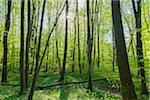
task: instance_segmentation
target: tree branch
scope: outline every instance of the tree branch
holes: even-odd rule
[[[64,2],[64,4],[60,12],[57,16],[54,24],[49,34],[46,44],[42,57],[40,62],[39,66],[41,66],[45,55],[47,49],[49,44],[50,38],[57,24],[58,20],[64,9],[66,4]]]
[[[71,85],[75,84],[73,85],[78,84],[86,83],[89,81],[80,81],[78,82],[72,82],[60,83],[48,85],[38,85],[36,86],[36,90],[42,90],[46,88],[49,88],[57,86],[69,85],[73,84]],[[5,83],[1,83],[1,85],[10,86],[16,87],[21,86],[19,84]],[[98,79],[94,79],[93,81],[95,81],[106,80],[106,78],[102,78]]]
[[[137,13],[136,9],[135,2],[136,1],[132,0],[132,4],[134,13],[135,19],[137,17]]]

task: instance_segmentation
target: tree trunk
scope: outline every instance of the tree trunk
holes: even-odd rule
[[[90,33],[90,4],[89,0],[86,0],[87,8],[87,38],[88,52],[88,88],[91,92],[92,90],[92,37]]]
[[[26,62],[25,75],[25,88],[27,91],[28,85],[28,77],[29,63],[29,49],[30,45],[31,31],[31,27],[30,14],[30,0],[28,0],[28,30],[26,40]]]
[[[48,67],[49,57],[49,49],[47,52],[46,63],[44,72],[47,72],[48,71]]]
[[[65,30],[65,39],[64,52],[63,64],[61,73],[61,77],[60,80],[63,81],[64,79],[66,66],[66,62],[67,52],[67,48],[68,42],[67,44],[68,34],[68,16],[67,18],[68,14],[68,0],[66,0],[66,17],[65,15],[66,19],[66,22],[65,20],[66,25]]]
[[[118,64],[120,79],[121,84],[121,88],[122,96],[123,100],[135,100],[137,99],[134,88],[131,77],[129,66],[127,54],[126,49],[124,36],[122,22],[120,10],[120,1],[118,0],[112,0],[112,14],[113,26],[115,34],[115,39],[116,49]]]
[[[57,25],[56,27],[55,32],[55,36],[56,42],[55,40],[56,48],[56,55],[58,63],[59,69],[61,72],[61,66],[59,54],[59,48],[58,43],[59,45],[58,40],[58,35],[59,37],[57,30]],[[56,17],[57,19],[58,9],[58,4],[56,4]],[[57,3],[58,3],[58,2],[57,1]]]
[[[97,41],[98,51],[97,49],[98,55],[98,62],[97,63],[99,69],[100,66],[100,38],[99,33],[100,35],[99,30],[99,25],[97,25]]]
[[[86,58],[87,59],[86,55],[87,51],[86,46],[87,45],[86,42],[86,19],[85,15],[83,20],[84,26],[84,39],[83,50],[82,54],[83,52],[83,56],[82,63],[83,61],[82,68],[82,69],[85,68],[85,67],[87,64]]]
[[[56,28],[56,34],[55,39],[56,37],[56,53],[58,64],[61,71],[61,66],[59,54],[59,48],[58,43],[58,39],[57,26]]]
[[[78,0],[76,0],[76,13],[77,21],[76,19],[77,23],[77,29],[78,43],[78,64],[80,75],[81,73],[81,68],[80,55],[80,30],[79,19],[79,15],[78,4]]]
[[[48,9],[49,11],[47,17],[48,15],[48,24],[49,28],[48,26],[48,31],[50,31],[51,25],[51,2],[50,1],[48,5]],[[49,62],[49,53],[50,49],[48,49],[46,53],[46,61],[45,72],[49,71],[48,70]],[[45,36],[48,37],[48,34]],[[48,47],[50,46],[49,44]]]
[[[32,37],[33,47],[31,51],[31,52],[33,56],[32,60],[31,73],[32,75],[34,65],[35,63],[35,58],[36,54],[34,52],[36,48],[37,40],[37,39],[38,26],[40,26],[38,24],[39,20],[40,6],[40,1],[38,1],[38,5],[37,5],[35,0],[34,0],[33,5],[33,9],[32,20],[31,20],[32,22],[31,27],[32,25],[32,30],[31,34],[32,32]],[[36,13],[37,11],[37,15]],[[39,7],[36,7],[37,6]]]
[[[93,51],[93,60],[92,65],[94,68],[95,56],[95,49],[96,51],[95,46],[95,14],[94,5],[96,10],[96,6],[94,4],[95,0],[92,0],[92,15],[90,16],[92,16],[91,20],[92,26],[92,47],[94,50]],[[94,45],[94,48],[93,47]]]
[[[54,30],[57,25],[58,20],[63,11],[65,7],[65,4],[64,4],[61,10],[57,16],[57,17],[51,30],[48,36],[44,50],[40,61],[39,66],[41,66],[46,53],[47,49],[49,45],[50,38]]]
[[[24,5],[25,3],[24,2],[26,1],[22,0],[21,3],[21,35],[20,42],[21,40],[20,47],[20,83],[21,89],[20,87],[20,92],[24,92],[25,88],[25,75],[24,62]]]
[[[2,74],[2,78],[1,82],[4,83],[2,82],[7,82],[7,60],[8,46],[7,41],[8,43],[7,37],[8,39],[8,34],[10,27],[10,21],[11,7],[11,2],[13,1],[9,0],[8,0],[7,11],[6,19],[5,26],[4,36],[3,39],[4,39],[3,42],[3,46],[4,50],[3,55],[3,63]]]
[[[34,75],[33,79],[32,84],[28,98],[28,100],[32,100],[34,92],[36,81],[38,77],[40,69],[39,63],[40,53],[41,42],[42,32],[43,26],[44,14],[45,10],[46,0],[44,0],[43,7],[42,8],[41,21],[39,33],[38,42],[38,46],[36,54],[36,66]]]
[[[100,66],[100,32],[99,28],[100,24],[99,26],[101,20],[101,16],[100,17],[100,21],[99,18],[99,10],[100,12],[101,15],[101,9],[100,11],[99,8],[99,4],[97,0],[96,1],[96,10],[95,8],[96,12],[96,18],[98,22],[97,27],[97,35],[96,33],[97,37],[97,52],[98,56],[97,63],[98,69]],[[100,6],[102,4],[100,1]]]
[[[73,55],[72,62],[73,60],[72,67],[72,72],[74,72],[75,60],[75,55],[76,47],[75,49],[76,43],[76,16],[74,19],[74,42]]]
[[[94,68],[96,56],[96,40],[95,36],[96,37],[94,32],[94,36],[93,45],[93,50],[94,48],[93,53],[93,68]]]
[[[133,9],[135,17],[136,23],[136,39],[137,45],[136,43],[137,58],[138,66],[139,70],[138,71],[140,72],[141,78],[141,94],[147,94],[148,92],[146,85],[146,80],[144,67],[144,63],[143,50],[142,35],[141,33],[142,31],[141,27],[142,29],[141,14],[141,7],[142,3],[141,5],[141,0],[138,0],[137,3],[137,11],[136,9],[134,0],[132,0]]]

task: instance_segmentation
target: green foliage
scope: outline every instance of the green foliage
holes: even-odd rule
[[[95,68],[94,71],[93,75],[93,79],[102,78],[106,78],[106,80],[102,80],[93,82],[93,90],[91,93],[88,89],[87,91],[87,83],[80,84],[74,85],[70,85],[58,86],[42,90],[36,90],[34,95],[33,100],[52,100],[50,99],[59,100],[69,100],[73,98],[79,100],[120,100],[121,96],[119,92],[119,81],[118,72],[112,72],[109,66],[105,66],[105,69],[101,67],[102,68]],[[28,93],[21,95],[19,93],[19,87],[0,86],[0,96],[2,100],[26,100]],[[58,73],[49,71],[47,73],[41,72],[37,82],[37,85],[44,85],[57,84],[55,83],[59,80],[60,76]],[[64,82],[76,82],[80,81],[87,80],[87,70],[83,70],[83,73],[81,74],[78,73],[78,71],[74,73],[70,73],[67,71]],[[139,77],[135,76],[133,76],[133,79],[139,100],[148,100],[148,96],[140,95],[140,82]],[[19,84],[19,74],[10,72],[8,77],[9,83]],[[32,78],[30,74],[29,80],[30,84]],[[135,65],[134,68],[136,67]]]
[[[112,31],[111,4],[111,0],[96,0],[100,3],[99,14],[99,18],[94,21],[95,28],[94,31],[95,35],[94,38],[96,54],[92,53],[94,60],[94,56],[95,57],[92,76],[93,79],[102,78],[106,78],[106,80],[96,81],[98,82],[93,82],[93,92],[87,91],[87,83],[83,84],[62,86],[59,86],[48,89],[42,90],[36,90],[34,96],[34,100],[72,100],[73,98],[76,100],[118,100],[122,97],[119,92],[120,86],[117,62],[115,56],[115,72],[112,71],[113,50],[112,43]],[[80,4],[79,11],[80,42],[81,56],[82,72],[83,73],[79,74],[78,61],[78,50],[77,35],[75,46],[76,49],[75,54],[75,62],[72,61],[72,57],[74,45],[74,31],[75,31],[73,22],[75,17],[75,7],[74,0],[70,0],[69,9],[69,23],[68,46],[66,68],[65,78],[64,82],[75,82],[80,81],[87,80],[88,71],[87,42],[87,30],[86,23],[87,25],[86,11],[85,0],[78,0],[84,4]],[[63,12],[58,21],[57,30],[52,33],[47,51],[41,67],[40,74],[39,79],[38,77],[37,85],[45,85],[56,84],[60,77],[59,72],[58,60],[56,54],[56,38],[58,39],[58,48],[61,66],[62,68],[64,48],[64,43],[65,25],[64,16],[65,12]],[[8,34],[8,59],[7,63],[8,67],[8,83],[20,84],[20,76],[19,71],[20,63],[19,65],[20,55],[19,57],[20,49],[20,0],[13,0],[11,18],[11,23],[10,30]],[[131,39],[129,29],[130,26],[133,37],[133,44],[135,55],[133,54],[131,49],[129,50],[128,55],[131,72],[132,77],[136,92],[139,100],[148,100],[149,97],[144,95],[140,95],[140,81],[141,77],[137,76],[137,67],[136,44],[135,22],[134,15],[132,11],[131,0],[121,0],[122,15],[124,30],[125,31],[126,45],[127,49],[129,48],[129,44]],[[145,70],[147,80],[146,81],[149,92],[150,90],[150,75],[149,71],[150,67],[150,14],[149,10],[150,0],[144,0],[142,3],[142,34],[143,48],[144,58]],[[65,0],[56,0],[57,3],[51,0],[47,0],[45,16],[44,17],[44,23],[42,35],[41,50],[40,55],[40,59],[43,54],[48,36],[55,21],[56,17],[56,12],[60,12],[59,11]],[[38,37],[39,29],[40,18],[37,11],[36,16],[35,22],[33,22],[32,38],[30,42],[29,59],[29,69],[33,68],[33,73],[34,73],[36,53],[37,51],[37,43],[35,46],[35,42],[36,34]],[[15,87],[5,86],[0,85],[0,100],[26,100],[27,98],[28,92],[24,95],[19,94],[19,87]],[[5,17],[6,11],[5,6],[7,0],[0,0],[0,69],[2,69],[3,57],[3,38],[5,23]],[[97,49],[98,51],[97,38],[98,34],[100,37],[100,68],[97,68],[98,56]],[[27,28],[27,2],[25,2],[25,32],[25,38],[26,40]],[[39,15],[41,15],[41,10],[42,0],[36,0],[36,11],[39,9]],[[70,74],[73,62],[75,65],[75,72]],[[29,74],[29,81],[30,86],[33,78],[33,74]],[[48,63],[48,71],[45,73],[46,65]],[[50,17],[50,23],[48,23],[48,17]],[[34,13],[31,9],[31,15]],[[97,32],[97,28],[99,28],[99,33]],[[58,3],[58,8],[55,7]],[[127,26],[127,22],[129,25],[129,27]],[[127,18],[125,21],[125,17]],[[30,8],[33,9],[33,7]],[[38,26],[35,25],[38,24]]]

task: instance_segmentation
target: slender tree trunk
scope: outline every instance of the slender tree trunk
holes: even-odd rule
[[[48,31],[50,31],[51,25],[51,2],[49,2],[48,7],[49,12],[48,13],[48,24],[49,28],[48,26]],[[48,66],[49,62],[49,55],[50,51],[49,53],[50,49],[48,49],[46,53],[46,61],[45,72],[49,71],[48,70],[48,68],[49,64]],[[45,36],[48,37],[48,34]],[[48,47],[50,46],[49,44]]]
[[[91,18],[92,16],[91,20],[92,26],[91,24],[92,28],[92,33],[91,31],[92,35],[92,48],[94,49],[93,52],[93,60],[92,64],[94,64],[92,66],[94,67],[95,53],[95,48],[93,48],[93,43],[95,47],[95,36],[94,38],[95,34],[94,35],[95,31],[94,28],[95,30],[95,16],[94,7],[95,5],[94,4],[95,0],[92,0],[92,13]]]
[[[86,9],[85,10],[85,11],[83,19],[83,25],[84,33],[83,31],[84,35],[84,39],[83,52],[82,51],[83,56],[82,63],[83,61],[82,70],[86,65],[87,63],[86,62],[87,54],[86,56],[87,51],[86,47],[87,43],[86,45],[86,37],[87,39],[86,35],[87,37],[86,30]],[[86,8],[86,5],[85,3],[84,7]]]
[[[41,18],[41,22],[39,34],[38,41],[38,46],[36,54],[36,66],[34,75],[33,79],[32,84],[28,98],[28,100],[32,100],[34,92],[36,81],[38,77],[40,69],[39,63],[40,53],[41,42],[42,32],[43,26],[44,14],[45,10],[46,0],[44,0],[42,11]]]
[[[47,54],[46,61],[45,72],[49,71],[48,70],[48,66],[49,58],[49,51],[48,49]]]
[[[39,20],[40,6],[40,1],[38,1],[38,5],[36,3],[36,1],[34,0],[33,4],[33,8],[32,21],[32,26],[31,24],[32,28],[32,31],[34,31],[30,33],[32,33],[32,39],[33,37],[32,41],[33,39],[33,45],[34,43],[33,48],[31,51],[32,52],[33,51],[32,65],[31,68],[31,73],[32,75],[34,65],[35,63],[35,58],[36,54],[34,52],[36,49],[37,39],[37,35],[38,29],[39,23],[38,25]],[[37,9],[37,13],[36,15],[36,11]],[[37,6],[39,7],[36,7],[36,4]]]
[[[67,44],[68,34],[68,16],[67,18],[68,14],[68,0],[66,0],[66,19],[65,24],[66,22],[65,33],[65,39],[64,52],[63,64],[61,73],[61,77],[60,80],[63,81],[64,79],[66,66],[66,62],[67,52],[67,48],[68,42]]]
[[[80,30],[79,19],[79,15],[78,4],[78,0],[76,0],[76,13],[77,21],[76,19],[77,23],[77,29],[78,43],[78,63],[79,69],[80,75],[82,70],[81,69],[80,54]]]
[[[136,9],[134,0],[132,0],[133,9],[135,17],[136,23],[136,31],[137,29],[136,35],[136,39],[137,45],[136,43],[137,58],[138,65],[140,76],[141,74],[141,94],[146,94],[148,93],[146,85],[146,80],[144,67],[144,63],[143,50],[142,35],[141,33],[142,31],[141,27],[142,28],[141,13],[141,0],[138,0],[137,3],[137,11]]]
[[[99,30],[99,24],[97,27],[97,39],[98,51],[97,49],[98,55],[98,60],[97,65],[98,63],[98,69],[100,66],[100,38],[99,33],[100,35]]]
[[[86,57],[87,59],[86,54],[86,50],[87,52],[86,45],[86,18],[85,15],[83,20],[84,28],[84,39],[83,52],[82,51],[83,55],[82,63],[83,61],[82,69],[86,66],[87,62],[86,64]]]
[[[120,1],[118,0],[112,0],[112,14],[113,26],[115,34],[115,40],[116,48],[117,56],[118,64],[120,79],[121,85],[122,99],[125,100],[135,100],[137,99],[134,88],[131,77],[129,65],[128,60],[126,49],[124,36],[122,22],[120,10]]]
[[[3,55],[3,62],[2,75],[2,80],[1,81],[2,83],[7,82],[7,60],[8,46],[7,41],[8,43],[7,37],[8,39],[8,34],[10,27],[10,19],[11,9],[11,5],[12,1],[10,0],[6,0],[8,1],[7,8],[7,13],[6,17],[5,28],[3,40],[3,46],[4,50]]]
[[[101,31],[101,35],[102,33],[101,40],[101,58],[102,66],[104,66],[104,34],[103,30],[102,30]],[[101,26],[101,30],[102,29],[103,29],[103,23]]]
[[[58,43],[59,45],[58,40],[58,36],[59,36],[57,31],[57,27],[56,25],[55,32],[55,36],[56,42],[55,40],[56,46],[56,55],[59,67],[60,72],[61,70],[61,66],[59,54],[59,48]],[[58,9],[58,4],[56,4],[56,17],[57,19]],[[57,1],[57,3],[58,3],[58,2]]]
[[[93,57],[93,69],[95,65],[96,53],[96,30],[95,32],[96,28],[97,27],[94,27],[93,31],[94,29],[93,36],[93,43],[94,47],[93,45],[94,49],[93,54],[94,52]],[[95,26],[96,18],[97,17],[96,13],[98,13],[97,8],[97,0],[94,2],[93,3],[93,20],[94,24],[93,22],[94,26]],[[94,4],[95,4],[96,5],[94,5]],[[95,6],[95,9],[94,7]]]
[[[12,71],[12,68],[14,68],[15,58],[15,45],[14,44],[16,43],[12,42],[11,45],[12,46],[11,51],[11,63],[9,71]],[[12,32],[15,33],[16,33],[16,23],[15,25],[16,20],[15,13],[15,9],[13,14],[13,11],[12,14],[12,22],[14,25],[12,27]],[[11,41],[12,40],[15,38],[16,34],[11,34],[10,37]]]
[[[25,74],[24,61],[24,7],[25,1],[23,0],[21,2],[21,35],[20,42],[21,40],[20,47],[20,83],[21,89],[20,87],[20,92],[24,92],[25,88]]]
[[[56,37],[55,35],[56,41],[56,53],[58,64],[61,71],[61,66],[59,54],[59,48],[58,43],[58,39],[57,26],[56,28],[56,35],[55,33]]]
[[[86,0],[87,8],[87,38],[88,52],[88,88],[91,92],[92,90],[92,37],[90,33],[90,1],[88,0]]]
[[[53,26],[48,36],[44,50],[40,61],[39,66],[41,66],[46,53],[47,49],[49,45],[50,38],[57,24],[59,18],[63,11],[65,7],[65,4],[67,3],[63,4],[63,6],[59,14],[58,14]]]
[[[31,31],[31,27],[30,14],[30,0],[28,0],[28,30],[26,40],[26,62],[25,75],[25,88],[27,91],[28,85],[28,77],[29,63],[29,49],[30,45]]]
[[[93,50],[94,48],[93,53],[93,67],[94,69],[96,55],[96,41],[95,34],[94,32],[94,36],[93,45]]]
[[[102,20],[101,16],[102,18],[101,12],[102,14],[102,10],[101,8],[99,12],[99,5],[97,4],[98,5],[97,12],[96,11],[97,15],[96,15],[98,22],[97,27],[97,41],[98,51],[97,49],[98,55],[98,62],[97,63],[99,69],[100,66],[100,24]],[[102,1],[100,1],[100,8],[102,5]],[[100,11],[100,17],[99,15],[98,11],[99,13]],[[100,20],[98,20],[98,19],[99,19]]]
[[[130,24],[127,19],[125,14],[124,13],[124,18],[127,24],[130,34],[130,39],[131,37],[130,42],[128,48],[128,54],[130,50],[130,46],[131,48],[131,50],[135,61],[135,57],[134,46],[134,36],[132,31],[130,27]]]
[[[72,68],[72,72],[74,72],[75,60],[75,55],[76,47],[75,49],[76,43],[76,16],[74,19],[74,45],[73,52],[73,56],[72,61],[73,59]]]
[[[54,41],[55,37],[53,34],[52,41],[52,49],[51,47],[52,55],[52,70],[54,70],[54,65],[55,67],[54,63],[55,65],[55,39]]]

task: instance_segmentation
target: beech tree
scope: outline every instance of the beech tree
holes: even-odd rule
[[[28,84],[28,77],[29,63],[29,50],[30,44],[31,32],[32,30],[30,29],[32,29],[30,17],[31,17],[30,14],[30,9],[31,11],[30,4],[30,0],[28,0],[28,30],[26,40],[26,61],[25,74],[25,87],[27,90]]]
[[[123,100],[128,100],[130,99],[135,100],[137,99],[134,88],[133,83],[131,77],[131,76],[128,60],[126,49],[124,36],[123,29],[122,21],[121,17],[120,6],[120,0],[112,0],[112,17],[113,25],[115,36],[115,40],[116,50],[118,65],[119,73],[120,77],[121,87],[122,96]]]
[[[64,79],[66,67],[66,61],[67,53],[67,49],[68,41],[67,43],[68,37],[68,16],[67,18],[68,14],[68,0],[65,1],[66,6],[66,10],[65,21],[65,41],[64,50],[63,63],[61,72],[61,76],[60,80],[63,81]]]
[[[79,15],[78,4],[78,0],[76,0],[76,20],[74,21],[77,21],[77,29],[78,43],[78,61],[79,71],[81,74],[81,65],[80,58],[81,60],[80,54],[81,56],[80,51],[80,30],[79,19]]]
[[[36,81],[38,77],[40,69],[39,61],[40,59],[40,54],[41,42],[42,32],[43,26],[44,14],[45,10],[46,0],[44,0],[43,4],[41,17],[40,26],[39,34],[38,41],[38,46],[36,54],[36,64],[35,71],[33,79],[32,84],[28,98],[28,100],[32,100],[32,99],[34,92]]]
[[[25,89],[25,74],[24,61],[24,9],[25,1],[23,0],[21,2],[21,29],[20,42],[20,92],[23,92]]]
[[[87,42],[88,48],[87,46],[88,50],[87,49],[88,53],[88,55],[87,53],[88,59],[88,89],[92,91],[92,38],[90,30],[90,4],[89,0],[86,0],[87,12]]]
[[[6,17],[5,28],[3,40],[3,48],[4,48],[3,52],[4,50],[3,55],[3,63],[2,74],[2,78],[1,82],[3,83],[7,82],[7,57],[8,53],[7,55],[8,51],[8,35],[10,27],[10,22],[11,8],[12,1],[11,0],[7,0],[7,12]]]
[[[141,0],[137,0],[137,8],[136,10],[136,5],[134,0],[132,0],[133,9],[136,22],[136,50],[137,54],[138,68],[139,68],[138,73],[140,73],[141,77],[141,92],[142,94],[146,94],[148,93],[146,84],[146,80],[144,67],[144,63],[143,50],[142,36],[141,31],[142,33],[142,28],[141,13]]]
[[[74,25],[73,23],[74,27],[74,44],[72,57],[72,62],[73,60],[72,67],[72,72],[74,72],[75,60],[75,55],[76,47],[75,49],[76,45],[76,16],[74,19]]]

